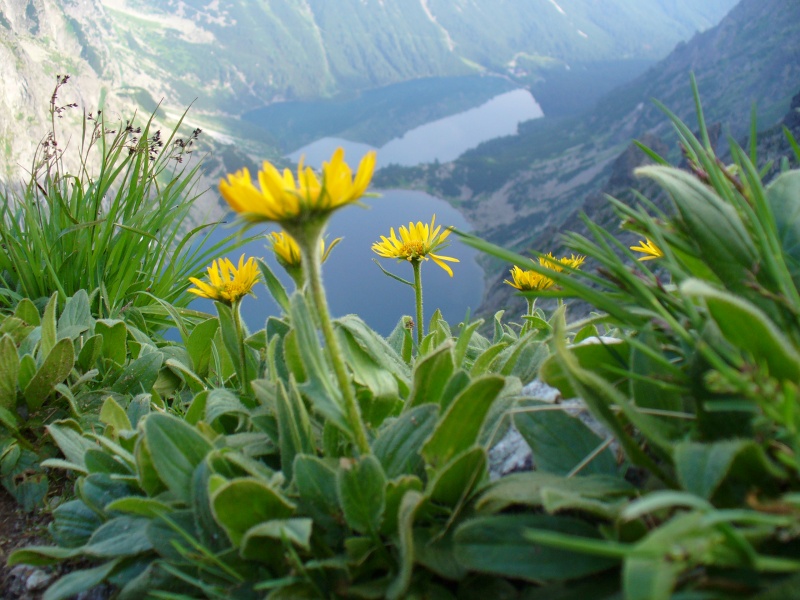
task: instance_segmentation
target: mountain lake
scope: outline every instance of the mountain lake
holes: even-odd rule
[[[370,189],[381,196],[363,199],[364,206],[345,207],[334,214],[327,228],[326,239],[343,238],[322,268],[330,308],[334,317],[355,312],[381,335],[388,335],[404,315],[414,315],[414,289],[386,276],[373,261],[379,260],[382,267],[407,280],[414,279],[410,264],[377,257],[370,247],[383,236],[389,237],[390,229],[418,221],[430,223],[435,214],[437,224],[469,232],[470,226],[457,210],[443,200],[421,192]],[[330,136],[324,137],[289,153],[288,157],[296,162],[303,155],[306,163],[317,169],[339,145],[344,148],[347,162],[355,169],[361,157],[369,150],[376,149],[378,154],[378,168],[392,163],[407,166],[436,161],[450,161],[484,141],[515,133],[520,122],[543,116],[541,109],[528,90],[515,89],[498,94],[477,106],[416,126],[379,147]],[[447,239],[450,245],[438,253],[461,260],[452,266],[455,275],[451,278],[430,259],[423,265],[422,274],[426,323],[437,308],[453,327],[480,305],[484,287],[484,274],[476,259],[476,251],[462,244],[454,234]],[[255,289],[258,298],[246,297],[242,303],[242,315],[250,330],[261,329],[269,315],[279,315],[279,309],[262,284]],[[277,263],[266,241],[262,238],[246,245],[228,258],[236,262],[241,253],[263,258],[290,292],[294,289],[291,280]],[[211,301],[199,299],[192,303],[192,308],[214,313]],[[220,227],[214,234],[216,240],[231,232],[227,227]],[[251,233],[276,231],[277,227],[252,228]],[[296,103],[298,111],[313,109],[309,103]],[[407,103],[401,109],[411,111],[421,108]]]

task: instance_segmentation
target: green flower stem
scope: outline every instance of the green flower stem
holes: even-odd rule
[[[412,260],[411,262],[414,273],[414,283],[416,310],[417,343],[421,345],[424,335],[423,304],[421,274],[421,260]]]
[[[248,370],[244,342],[244,334],[240,311],[241,298],[232,303],[231,309],[233,316],[236,333],[238,339],[239,353],[239,359],[241,366],[241,373],[240,390],[243,395],[249,395],[248,385],[249,381]]]
[[[341,390],[346,417],[359,453],[366,455],[371,451],[358,405],[348,376],[340,347],[334,333],[321,276],[321,260],[319,254],[319,241],[322,230],[321,226],[315,231],[310,226],[298,232],[289,231],[297,242],[300,249],[305,274],[319,319],[320,325],[337,381]]]
[[[528,296],[526,298],[528,309],[527,316],[533,316],[534,314],[535,306],[536,302],[536,298]]]

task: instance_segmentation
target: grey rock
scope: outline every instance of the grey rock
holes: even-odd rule
[[[36,569],[26,578],[26,589],[31,592],[44,590],[53,580],[55,576],[52,572],[46,572],[40,569]]]
[[[535,461],[530,447],[512,423],[504,437],[494,446],[489,451],[489,474],[492,481],[514,472],[535,470]],[[558,390],[537,379],[525,386],[522,391],[523,396],[558,405],[562,407],[565,412],[579,419],[601,438],[606,439],[613,437],[612,433],[590,413],[584,401],[580,399],[562,400]],[[615,440],[610,447],[613,453],[617,454],[619,447]]]

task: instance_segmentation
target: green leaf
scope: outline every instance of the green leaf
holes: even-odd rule
[[[401,502],[398,517],[398,536],[400,556],[400,568],[396,577],[392,582],[386,592],[387,599],[392,600],[406,597],[413,571],[414,557],[414,547],[413,526],[417,511],[424,502],[422,495],[412,490],[406,492]]]
[[[336,320],[334,324],[340,332],[347,331],[347,337],[349,348],[356,344],[370,360],[383,371],[391,374],[397,382],[398,386],[391,388],[396,390],[399,386],[401,396],[407,396],[410,386],[410,372],[406,361],[395,350],[391,345],[373,330],[361,319],[355,315],[346,315]]]
[[[211,502],[210,487],[210,479],[215,476],[210,465],[210,456],[194,470],[192,482],[192,499],[190,507],[194,518],[194,530],[201,543],[212,551],[217,552],[230,547],[224,530],[215,519]]]
[[[257,263],[265,283],[270,293],[284,313],[288,313],[290,304],[287,292],[279,280],[274,274],[266,263],[262,259],[257,259]]]
[[[107,505],[114,500],[136,494],[138,491],[132,483],[109,473],[91,473],[78,480],[77,492],[80,498],[88,506],[100,514],[105,514]]]
[[[93,533],[104,521],[81,500],[71,500],[59,505],[53,512],[53,522],[49,529],[54,539],[59,546],[69,548],[78,548],[87,543]]]
[[[624,563],[623,574],[623,582],[628,600],[669,600],[680,575],[703,563],[703,558],[710,556],[710,551],[725,540],[721,532],[712,530],[702,524],[704,513],[693,512],[680,515],[657,528],[631,549]],[[680,551],[675,552],[676,546]]]
[[[67,337],[54,344],[44,361],[25,388],[23,393],[30,411],[35,411],[39,409],[50,394],[54,391],[56,384],[60,383],[65,380],[73,368],[75,360],[73,341]]]
[[[586,403],[593,415],[609,428],[634,464],[645,467],[662,480],[671,484],[673,479],[655,462],[651,456],[645,453],[611,408],[612,404],[618,406],[630,422],[634,424],[647,438],[654,448],[665,452],[672,448],[672,443],[663,433],[663,424],[656,419],[640,413],[636,407],[614,387],[597,375],[582,368],[572,352],[567,349],[563,332],[565,326],[562,312],[554,318],[554,335],[555,355],[560,363],[559,369],[566,375],[568,384]]]
[[[60,561],[78,556],[82,552],[82,548],[66,548],[54,546],[30,546],[13,551],[10,555],[7,562],[7,566],[14,566],[18,564],[26,564],[39,566],[50,565]]]
[[[276,396],[275,410],[278,425],[281,461],[282,470],[290,482],[293,477],[293,465],[295,458],[298,454],[312,455],[315,451],[310,419],[306,408],[293,380],[291,380],[289,393],[280,381],[278,385],[278,392]]]
[[[184,420],[191,425],[197,425],[197,423],[204,419],[209,392],[208,390],[199,392],[195,395],[184,415]]]
[[[341,516],[341,509],[338,502],[337,495],[336,473],[335,468],[314,455],[297,455],[293,464],[294,479],[299,495],[298,501],[305,512],[326,527],[330,527],[336,523]]]
[[[105,581],[118,565],[120,559],[116,559],[92,568],[73,571],[62,577],[56,582],[49,587],[43,596],[41,600],[64,600],[75,597],[78,594],[86,590],[94,587]]]
[[[150,352],[141,356],[127,365],[122,372],[117,380],[112,387],[112,391],[121,394],[129,394],[134,395],[140,393],[151,393],[158,376],[159,371],[162,365],[163,355],[159,352]]]
[[[188,338],[186,345],[186,349],[191,359],[193,371],[200,377],[204,377],[208,374],[212,353],[212,342],[219,327],[219,321],[216,317],[202,322],[195,326]]]
[[[152,397],[150,394],[140,394],[131,399],[126,410],[126,414],[133,429],[136,429],[141,418],[149,414],[150,414]]]
[[[419,450],[423,442],[430,437],[436,426],[440,408],[435,404],[422,404],[403,414],[398,418],[385,426],[379,431],[377,438],[373,445],[373,452],[381,463],[388,479],[392,479],[405,474],[423,474],[424,462]]]
[[[783,255],[795,286],[800,289],[800,171],[794,170],[778,176],[766,189],[766,199],[770,207],[775,220],[775,224],[780,242],[783,249]]]
[[[28,354],[24,354],[20,359],[18,374],[18,387],[23,390],[26,388],[35,375],[37,368],[36,362],[32,355]]]
[[[291,519],[273,519],[250,528],[244,535],[241,542],[241,556],[246,559],[259,560],[274,553],[276,541],[279,543],[288,542],[307,551],[310,550],[310,540],[313,521],[308,518],[293,518]]]
[[[776,489],[776,479],[782,479],[785,475],[771,463],[760,446],[751,440],[725,440],[712,443],[682,442],[675,447],[674,455],[675,465],[679,482],[684,489],[702,498],[711,500],[727,478],[729,485],[735,481],[742,485],[742,494],[746,488],[769,486]],[[725,504],[744,500],[742,498],[727,498]]]
[[[296,345],[309,380],[300,386],[301,392],[308,396],[316,410],[335,425],[342,431],[350,434],[350,428],[344,415],[342,406],[341,393],[333,380],[330,368],[320,345],[313,319],[302,293],[296,293],[292,296],[290,314],[292,327],[296,335]]]
[[[578,344],[588,338],[599,338],[600,335],[595,325],[590,323],[581,328],[575,335],[573,340],[573,344]]]
[[[56,318],[58,295],[56,291],[50,298],[45,308],[42,320],[41,331],[40,356],[47,356],[51,350],[55,345],[57,339]]]
[[[482,512],[497,513],[514,506],[525,506],[533,508],[542,508],[547,494],[553,492],[562,495],[577,496],[591,500],[598,500],[611,503],[634,496],[637,492],[636,488],[622,478],[603,475],[567,478],[552,474],[532,471],[511,474],[491,483],[483,492],[477,502],[476,507]]]
[[[475,380],[454,399],[440,420],[434,432],[422,447],[422,454],[428,464],[437,469],[449,462],[455,455],[467,449],[476,443],[484,420],[493,403],[500,393],[505,383],[504,378],[497,376],[486,376]]]
[[[617,562],[606,558],[558,549],[530,541],[524,535],[526,529],[544,530],[572,536],[578,536],[591,539],[600,539],[597,531],[585,522],[566,517],[555,517],[547,515],[516,514],[473,518],[457,528],[454,536],[456,557],[463,566],[474,571],[537,582],[552,580],[565,580],[578,578],[597,573],[614,566]]]
[[[605,442],[579,419],[568,414],[563,410],[558,410],[558,405],[542,402],[529,400],[520,403],[513,417],[516,428],[531,448],[537,471],[566,475],[590,457]],[[606,448],[589,461],[580,471],[580,475],[597,474],[615,475],[617,470],[616,460],[610,450]]]
[[[239,546],[248,530],[264,522],[276,519],[285,519],[291,517],[295,510],[295,505],[275,489],[262,481],[241,478],[226,482],[211,493],[212,511],[216,519],[225,529],[234,545]]]
[[[659,166],[645,166],[636,170],[636,174],[653,179],[669,193],[678,211],[681,225],[688,239],[693,240],[705,262],[728,288],[737,291],[746,291],[747,274],[758,261],[758,255],[747,229],[733,206],[727,203],[696,177],[688,172],[676,168]]]
[[[680,286],[681,292],[689,296],[703,298],[712,317],[726,339],[743,352],[753,357],[757,363],[767,365],[771,375],[777,378],[797,381],[800,377],[800,354],[778,328],[760,309],[743,298],[724,291],[718,290],[699,280],[688,280]]]
[[[233,311],[234,309],[223,303],[219,302],[214,302],[219,316],[219,328],[225,348],[233,363],[239,382],[245,381],[245,371],[246,365],[242,363],[240,352],[240,334],[237,330],[235,318]],[[234,310],[239,310],[238,304]]]
[[[631,350],[627,341],[604,338],[589,338],[582,343],[569,346],[569,351],[575,358],[581,368],[588,370],[602,377],[611,383],[616,383],[620,380],[619,369],[627,369],[629,365]],[[558,389],[564,398],[573,398],[578,396],[577,392],[571,387],[568,374],[564,372],[561,361],[555,354],[544,360],[539,374],[540,378],[549,385]]]
[[[58,321],[58,325],[57,330],[59,339],[67,337],[74,340],[93,326],[94,320],[91,313],[89,297],[85,290],[79,290],[72,297],[67,299],[64,309]]]
[[[0,408],[13,412],[16,411],[17,393],[17,384],[20,364],[16,346],[9,335],[5,334],[0,339]]]
[[[103,341],[102,348],[102,356],[112,361],[121,367],[125,362],[127,354],[127,328],[124,322],[120,320],[100,319],[95,323],[95,333],[101,336]]]
[[[442,535],[437,529],[417,527],[414,531],[414,562],[432,571],[441,577],[453,581],[460,581],[466,578],[467,570],[456,560],[452,534]]]
[[[103,343],[103,338],[100,334],[91,336],[84,340],[78,355],[76,365],[82,372],[87,372],[94,368],[97,361],[100,357],[102,353]]]
[[[118,512],[153,519],[158,517],[163,514],[170,514],[174,509],[170,505],[152,498],[137,496],[129,496],[112,501],[106,505],[106,510],[110,512]]]
[[[71,462],[85,468],[84,456],[85,450],[98,447],[95,443],[83,436],[82,430],[77,422],[73,420],[62,420],[51,424],[46,427],[48,432],[58,446],[64,456]]]
[[[211,443],[191,426],[180,419],[167,414],[155,413],[149,415],[144,422],[144,429],[149,457],[160,479],[175,496],[187,503],[191,501],[191,488],[192,476],[195,469],[212,449]]]
[[[221,418],[228,415],[238,418],[250,416],[250,411],[242,403],[238,396],[228,389],[221,388],[209,391],[205,401],[205,421],[209,424],[214,424]]]
[[[348,525],[354,530],[364,534],[373,534],[378,533],[385,509],[385,499],[386,477],[379,461],[372,455],[367,455],[358,459],[342,460],[336,476],[338,498]]]
[[[482,375],[491,371],[500,354],[508,347],[508,342],[504,340],[495,344],[484,350],[481,353],[474,361],[470,370],[470,374],[475,377]]]
[[[412,475],[404,475],[391,480],[387,482],[386,491],[386,505],[383,522],[381,526],[381,534],[389,536],[395,536],[398,532],[398,520],[402,499],[408,491],[422,492],[423,486],[422,482],[419,477]]]
[[[485,449],[481,447],[473,447],[459,454],[445,466],[438,471],[428,484],[426,494],[430,500],[438,504],[452,508],[462,504],[467,501],[478,486],[487,476],[487,455]]]
[[[388,343],[395,351],[407,364],[411,363],[413,348],[413,339],[411,329],[407,326],[412,317],[403,316],[399,321],[387,339]]]
[[[399,393],[398,381],[395,374],[382,365],[379,356],[370,353],[376,349],[368,347],[364,347],[348,328],[340,326],[336,331],[338,339],[345,354],[345,359],[352,372],[354,383],[366,387],[369,391],[371,396],[376,399],[396,399]],[[387,344],[384,348],[377,348],[378,352],[394,352]],[[409,384],[405,382],[406,390]],[[402,362],[398,356],[398,362]]]
[[[117,433],[124,431],[131,430],[132,426],[124,409],[115,401],[113,397],[110,396],[106,398],[100,411],[100,421],[112,427]]]
[[[95,531],[87,544],[83,549],[86,554],[93,556],[107,558],[132,556],[149,551],[153,547],[146,534],[146,529],[151,519],[128,516],[119,516],[108,521]]]
[[[27,298],[23,298],[17,305],[14,311],[14,316],[26,323],[32,326],[37,326],[41,324],[41,321],[38,309],[31,300]]]
[[[192,393],[198,393],[206,389],[205,383],[199,378],[197,374],[184,363],[174,358],[167,358],[163,365],[171,372],[178,376],[189,389]],[[163,375],[166,371],[162,370],[159,375]],[[156,384],[154,388],[159,388]]]
[[[455,364],[453,356],[453,347],[451,343],[441,344],[435,351],[415,363],[413,373],[413,381],[411,393],[404,409],[406,411],[424,403],[440,403],[443,391],[455,368]]]

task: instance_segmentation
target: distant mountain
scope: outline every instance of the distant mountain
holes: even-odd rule
[[[6,166],[26,161],[41,134],[56,73],[72,74],[71,99],[89,108],[104,104],[120,113],[136,107],[150,112],[160,100],[173,116],[192,103],[192,116],[218,144],[235,143],[242,151],[265,155],[264,144],[271,146],[268,134],[240,122],[243,112],[285,99],[315,98],[363,90],[428,76],[455,76],[479,72],[496,72],[520,81],[539,81],[554,69],[565,69],[576,61],[652,59],[665,55],[677,42],[717,22],[736,0],[705,0],[700,10],[686,0],[465,0],[7,0],[0,0],[0,107],[6,117],[0,121],[0,153]]]
[[[469,219],[479,235],[517,250],[554,251],[559,229],[581,227],[576,215],[583,209],[596,221],[614,227],[602,192],[620,194],[631,186],[630,171],[644,156],[628,147],[633,138],[645,138],[664,151],[677,151],[668,119],[651,101],[657,98],[692,127],[696,123],[690,83],[690,72],[697,77],[707,123],[718,123],[719,135],[741,139],[749,127],[751,106],[757,105],[761,129],[771,126],[790,112],[791,99],[800,89],[800,3],[796,0],[742,0],[717,26],[699,34],[635,80],[615,90],[584,116],[567,120],[542,119],[523,125],[519,135],[490,141],[449,164],[382,172],[378,181],[384,185],[403,183],[409,186],[420,186],[449,197]],[[504,266],[494,265],[483,308],[485,313],[511,303],[511,290],[497,273]]]

